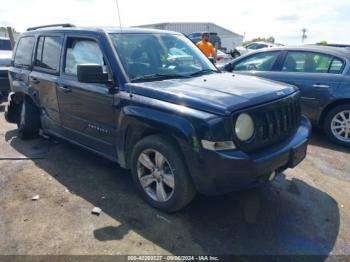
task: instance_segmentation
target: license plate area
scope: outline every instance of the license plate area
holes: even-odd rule
[[[296,166],[306,157],[307,149],[307,141],[304,141],[304,142],[293,148],[293,149],[291,152],[290,158],[290,162],[289,166],[292,168]]]

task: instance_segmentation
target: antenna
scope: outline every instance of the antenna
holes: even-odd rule
[[[308,32],[306,28],[303,28],[302,31],[302,43],[303,45],[306,38],[307,40],[307,34],[306,33]]]
[[[120,27],[120,31],[122,31],[122,26],[120,13],[119,4],[119,0],[116,0],[116,5],[118,17],[119,27]]]

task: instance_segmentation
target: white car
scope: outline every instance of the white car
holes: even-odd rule
[[[219,65],[226,64],[232,60],[232,59],[231,55],[227,54],[220,50],[217,50],[216,63],[216,65]]]
[[[280,44],[276,44],[265,42],[252,42],[247,45],[243,46],[237,46],[233,52],[231,52],[232,57],[235,58],[242,55],[247,53],[253,51],[264,48],[269,48],[274,47],[281,46]]]

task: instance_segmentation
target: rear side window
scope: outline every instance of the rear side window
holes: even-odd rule
[[[282,71],[289,72],[315,73],[341,73],[341,69],[343,68],[343,63],[341,60],[329,55],[311,52],[302,52],[294,51],[290,52],[289,51],[283,66]]]
[[[62,46],[63,38],[58,36],[46,36],[44,37],[40,37],[38,43],[35,62],[35,65],[42,68],[51,70],[55,71],[59,71],[60,58]]]
[[[232,70],[239,71],[272,71],[274,65],[280,53],[278,52],[267,52],[265,53],[260,53],[253,55],[241,60],[241,61],[234,65],[234,69]]]
[[[329,73],[337,74],[341,74],[342,72],[343,67],[344,65],[343,61],[339,60],[341,59],[334,58],[331,64],[329,71]]]
[[[97,42],[93,40],[85,39],[69,39],[67,48],[66,53],[66,60],[64,71],[65,72],[72,75],[77,75],[77,66],[80,64],[95,64],[103,66],[105,65],[102,52]]]
[[[33,50],[35,42],[35,38],[33,37],[24,37],[19,40],[18,45],[16,49],[16,52],[14,60],[14,65],[17,66],[30,66],[31,64]]]

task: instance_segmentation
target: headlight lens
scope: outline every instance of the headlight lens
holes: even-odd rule
[[[252,117],[249,114],[243,113],[239,115],[236,121],[235,127],[235,131],[238,138],[242,141],[247,141],[253,137],[255,129],[254,124]]]

